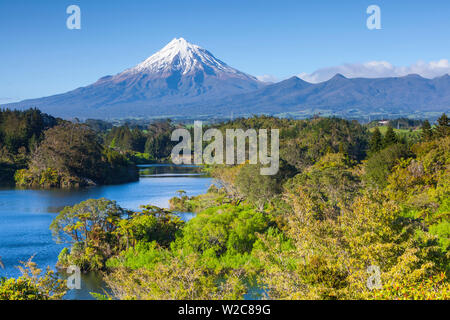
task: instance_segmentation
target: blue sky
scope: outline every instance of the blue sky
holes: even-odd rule
[[[420,60],[426,62],[450,58],[450,0],[419,1],[415,0],[370,0],[319,0],[311,1],[289,0],[268,1],[262,0],[229,0],[225,1],[209,0],[108,0],[85,0],[79,1],[51,0],[0,0],[0,103],[8,102],[60,93],[87,85],[108,74],[115,74],[135,65],[160,49],[174,37],[182,37],[209,50],[218,58],[236,68],[253,75],[270,75],[280,79],[303,73],[310,74],[321,68],[371,61],[386,61],[396,66],[410,66]],[[66,26],[66,8],[72,4],[80,5],[82,16],[82,30],[68,30]],[[368,30],[366,26],[366,8],[374,3],[381,8],[382,30]]]

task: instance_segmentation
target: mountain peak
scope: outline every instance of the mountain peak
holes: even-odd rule
[[[450,76],[447,72],[447,74],[445,74],[441,76],[436,77],[433,79],[431,80],[435,81],[448,80],[450,80]]]
[[[421,75],[413,73],[406,75],[405,78],[416,79],[424,79]]]
[[[197,49],[202,49],[198,46],[190,43],[183,38],[179,38],[175,38],[171,41],[163,48],[158,52],[176,52],[174,53],[182,52],[186,53],[189,49],[194,51]]]
[[[177,45],[175,44],[185,46],[191,45],[193,44],[191,44],[186,40],[184,38],[180,37],[181,38],[175,38],[171,41],[170,41],[168,45]]]
[[[304,80],[297,76],[293,76],[285,80],[285,82],[299,83],[302,84],[310,84],[310,83]]]
[[[255,78],[229,66],[216,58],[208,51],[195,44],[190,43],[183,38],[174,38],[160,50],[139,64],[116,75],[100,78],[96,83],[80,89],[84,95],[89,96],[94,106],[105,105],[126,105],[136,109],[138,105],[147,108],[163,105],[177,105],[192,104],[199,101],[214,100],[230,95],[250,92],[266,85]]]
[[[338,74],[334,74],[336,75],[331,78],[332,79],[349,79],[347,78],[342,74],[340,73],[336,73]]]
[[[126,71],[128,73],[142,73],[165,74],[176,72],[183,74],[181,75],[193,74],[199,71],[205,72],[211,74],[216,74],[222,72],[237,74],[237,70],[230,67],[223,62],[217,59],[208,51],[197,45],[190,43],[183,38],[175,38],[171,41],[159,51],[135,67]]]

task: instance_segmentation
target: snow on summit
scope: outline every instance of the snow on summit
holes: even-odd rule
[[[94,118],[101,114],[107,114],[111,117],[145,116],[163,111],[174,115],[179,114],[180,110],[195,105],[204,106],[205,112],[209,112],[210,104],[229,95],[248,93],[266,85],[252,76],[233,68],[216,58],[207,50],[189,42],[182,38],[175,38],[166,45],[159,51],[137,65],[113,76],[106,76],[101,78],[93,84],[65,93],[24,102],[41,108],[49,113],[57,115],[65,115],[81,114]]]
[[[190,43],[183,38],[175,38],[159,51],[135,67],[126,71],[128,73],[169,73],[175,71],[179,71],[182,75],[186,75],[201,71],[207,74],[228,73],[256,79],[239,71],[229,66],[223,62],[217,59],[207,50],[197,45]]]

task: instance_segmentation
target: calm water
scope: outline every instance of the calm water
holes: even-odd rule
[[[34,261],[42,268],[49,266],[54,268],[59,253],[64,245],[54,243],[49,227],[50,223],[59,211],[66,206],[73,205],[85,200],[93,198],[97,199],[102,197],[116,201],[123,208],[138,210],[140,205],[150,204],[162,207],[168,207],[168,200],[176,195],[177,190],[185,190],[189,196],[205,193],[212,182],[210,178],[204,177],[197,168],[190,166],[152,165],[140,166],[141,179],[137,182],[119,185],[105,186],[74,190],[34,190],[0,189],[0,256],[5,266],[5,270],[0,268],[0,276],[13,277],[20,276],[20,272],[16,267],[21,261],[25,261],[34,255]],[[101,279],[93,274],[88,274],[82,280],[82,291],[73,290],[68,293],[67,298],[72,299],[88,299],[90,291],[99,291],[102,285]],[[189,213],[184,217],[189,219]]]

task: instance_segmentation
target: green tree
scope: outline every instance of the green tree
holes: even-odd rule
[[[433,133],[432,128],[428,120],[426,120],[423,122],[422,129],[422,139],[425,141],[429,141],[432,139]]]
[[[445,113],[437,120],[437,125],[435,129],[436,136],[439,138],[448,136],[449,134],[450,136],[450,124],[449,119]]]
[[[281,193],[281,188],[277,176],[267,175],[261,175],[260,173],[261,165],[253,165],[247,164],[241,168],[235,182],[236,186],[243,198],[254,204],[261,212],[264,208],[265,204],[277,194]]]
[[[16,173],[16,181],[18,185],[53,187],[68,187],[110,183],[137,180],[137,169],[128,162],[124,156],[109,149],[104,149],[97,133],[87,126],[73,123],[64,123],[45,131],[45,137],[33,153],[28,170],[21,170]]]
[[[45,138],[35,152],[31,161],[30,167],[34,168],[41,171],[51,168],[57,170],[59,174],[71,176],[83,177],[97,181],[102,180],[102,168],[105,164],[102,160],[102,152],[103,148],[96,133],[86,126],[70,123],[66,123],[50,129],[45,132]]]
[[[114,272],[106,276],[106,281],[115,298],[125,300],[231,300],[241,299],[247,290],[242,276],[242,272],[234,272],[223,276],[206,267],[195,253],[186,256],[174,257],[165,263],[163,262],[156,263],[152,268],[141,268],[137,270],[132,270],[122,267],[115,269]]]
[[[17,153],[20,148],[24,147],[27,152],[31,151],[30,147],[34,145],[37,141],[41,139],[43,131],[56,125],[59,120],[47,115],[36,109],[31,109],[24,111],[18,111],[16,110],[12,111],[7,109],[5,110],[0,110],[0,144],[4,144],[11,153]]]
[[[383,137],[378,127],[376,127],[373,132],[369,144],[369,150],[371,154],[375,153],[379,151],[383,148]]]
[[[270,219],[267,214],[257,211],[251,205],[242,205],[236,206],[228,204],[209,208],[200,213],[193,219],[188,222],[177,239],[172,247],[177,252],[192,252],[210,258],[218,258],[233,255],[242,255],[249,254],[258,238],[258,233],[264,233],[269,227]]]
[[[367,161],[365,165],[365,171],[364,180],[373,186],[379,187],[383,187],[387,185],[387,178],[391,172],[392,168],[396,165],[401,158],[406,158],[409,154],[408,149],[403,145],[398,144],[394,144],[371,156]]]
[[[130,213],[128,219],[122,219],[119,223],[119,227],[116,232],[120,237],[122,242],[125,242],[126,248],[130,246],[135,246],[138,242],[142,241],[147,243],[155,241],[162,246],[168,247],[173,240],[174,242],[176,233],[184,226],[184,223],[179,216],[167,210],[154,206],[148,205],[146,206],[141,206],[142,210],[143,211]]]
[[[67,293],[66,281],[60,279],[55,272],[48,267],[44,273],[30,258],[27,262],[22,262],[22,266],[18,267],[23,275],[17,279],[11,278],[12,279],[0,278],[0,300],[59,300]]]
[[[383,147],[387,147],[394,144],[398,143],[398,138],[394,131],[394,129],[390,126],[389,126],[384,137],[383,143]]]
[[[100,269],[104,267],[104,263],[115,251],[118,247],[119,241],[118,235],[115,232],[119,225],[121,218],[127,211],[118,206],[116,202],[102,198],[97,200],[93,199],[89,199],[71,207],[69,206],[64,208],[53,221],[50,226],[53,236],[59,241],[64,241],[72,244],[72,249],[70,253],[60,255],[60,260],[61,264],[67,263],[77,265],[84,270],[93,269]]]

